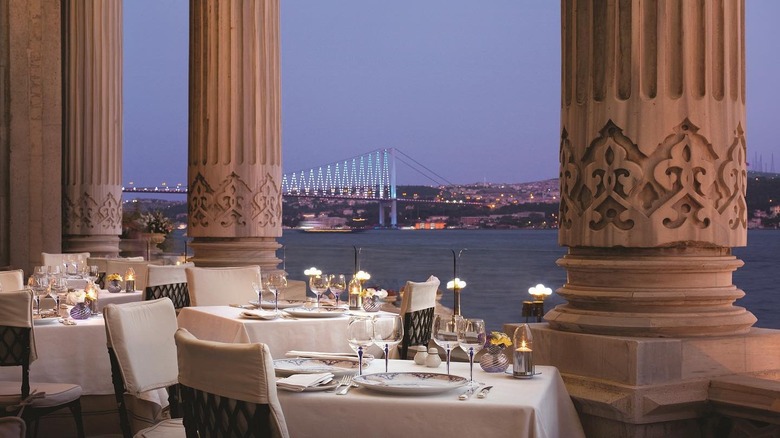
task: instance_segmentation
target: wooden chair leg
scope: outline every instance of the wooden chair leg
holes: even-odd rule
[[[82,412],[81,408],[80,399],[78,399],[68,405],[74,418],[76,425],[78,438],[85,438],[84,426],[83,425]]]

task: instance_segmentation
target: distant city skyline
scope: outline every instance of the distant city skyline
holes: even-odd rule
[[[560,119],[560,3],[495,0],[488,3],[461,0],[397,1],[333,0],[327,1],[281,2],[282,74],[282,147],[284,172],[307,169],[386,147],[398,148],[452,182],[462,184],[481,182],[513,183],[557,178]],[[124,3],[124,182],[145,186],[186,184],[187,160],[188,1],[135,0]],[[774,133],[778,118],[775,106],[780,97],[780,59],[774,45],[780,36],[773,17],[780,16],[780,1],[752,0],[746,2],[748,160],[754,170],[759,155],[766,171],[780,155]],[[399,184],[433,184],[430,180],[399,165]]]

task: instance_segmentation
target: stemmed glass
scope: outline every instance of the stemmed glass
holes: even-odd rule
[[[331,293],[335,296],[336,300],[336,306],[339,306],[340,295],[346,290],[347,285],[346,278],[344,274],[334,274],[329,276],[329,289]]]
[[[60,305],[62,300],[66,295],[68,290],[68,286],[67,279],[62,276],[53,277],[50,281],[51,285],[49,295],[56,303],[56,313],[59,314],[60,310]]]
[[[258,301],[257,305],[260,306],[262,302],[262,291],[263,283],[261,273],[259,269],[255,272],[255,276],[252,282],[252,287],[254,291],[258,297]]]
[[[374,330],[372,318],[363,316],[354,316],[349,319],[347,330],[347,339],[350,346],[358,355],[359,369],[359,375],[362,375],[363,367],[363,358],[364,350],[372,345],[373,341],[373,332]]]
[[[34,292],[37,309],[37,314],[41,315],[41,299],[49,295],[49,278],[46,266],[40,266],[35,268],[35,271],[30,280],[30,285]]]
[[[89,267],[88,265],[87,276],[88,280],[94,284],[94,282],[98,279],[99,275],[99,269],[97,265],[90,265]]]
[[[445,349],[446,353],[447,370],[447,374],[450,375],[450,362],[452,349],[457,348],[459,344],[458,337],[458,328],[462,319],[462,317],[458,315],[436,315],[433,326],[433,339],[437,345]]]
[[[385,372],[388,372],[389,355],[390,347],[395,348],[403,339],[404,334],[403,321],[401,315],[392,315],[375,318],[373,321],[373,343],[384,350],[385,360]]]
[[[317,307],[320,308],[320,298],[322,294],[328,290],[329,286],[329,279],[327,275],[317,274],[319,275],[311,275],[309,283],[310,288],[317,298]]]
[[[278,295],[281,288],[287,287],[287,280],[285,272],[275,272],[277,273],[272,273],[265,276],[264,286],[267,290],[273,294],[274,298],[274,309],[275,313],[279,313],[278,306]]]
[[[457,334],[460,348],[469,355],[470,371],[470,377],[469,384],[472,388],[477,386],[473,378],[473,367],[474,357],[484,346],[486,339],[486,330],[484,321],[480,319],[462,319]]]

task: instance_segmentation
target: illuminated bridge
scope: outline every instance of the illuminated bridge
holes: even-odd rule
[[[396,159],[426,177],[436,185],[454,185],[398,149],[389,148],[375,150],[358,156],[308,169],[286,173],[282,177],[282,194],[286,197],[300,197],[375,201],[379,203],[379,226],[385,226],[386,209],[389,209],[390,227],[397,227],[397,202],[411,202],[441,204],[453,204],[448,201],[408,198],[398,198],[396,191]],[[159,187],[123,187],[123,192],[134,193],[167,194],[187,194],[187,187],[179,185],[174,187],[164,185]],[[480,205],[479,204],[459,201],[458,204]]]

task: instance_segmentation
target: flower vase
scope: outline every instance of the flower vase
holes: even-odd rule
[[[381,308],[381,303],[377,296],[373,296],[375,297],[370,297],[364,298],[362,303],[363,309],[367,312],[376,312]]]
[[[88,319],[91,315],[91,310],[87,306],[85,302],[80,302],[75,305],[70,311],[71,318],[79,320]]]
[[[498,373],[505,372],[509,365],[509,360],[504,351],[504,347],[500,345],[489,345],[479,361],[480,366],[485,372],[492,373]]]
[[[122,288],[119,281],[117,280],[112,280],[108,282],[107,286],[107,290],[111,293],[116,293],[121,292]]]

